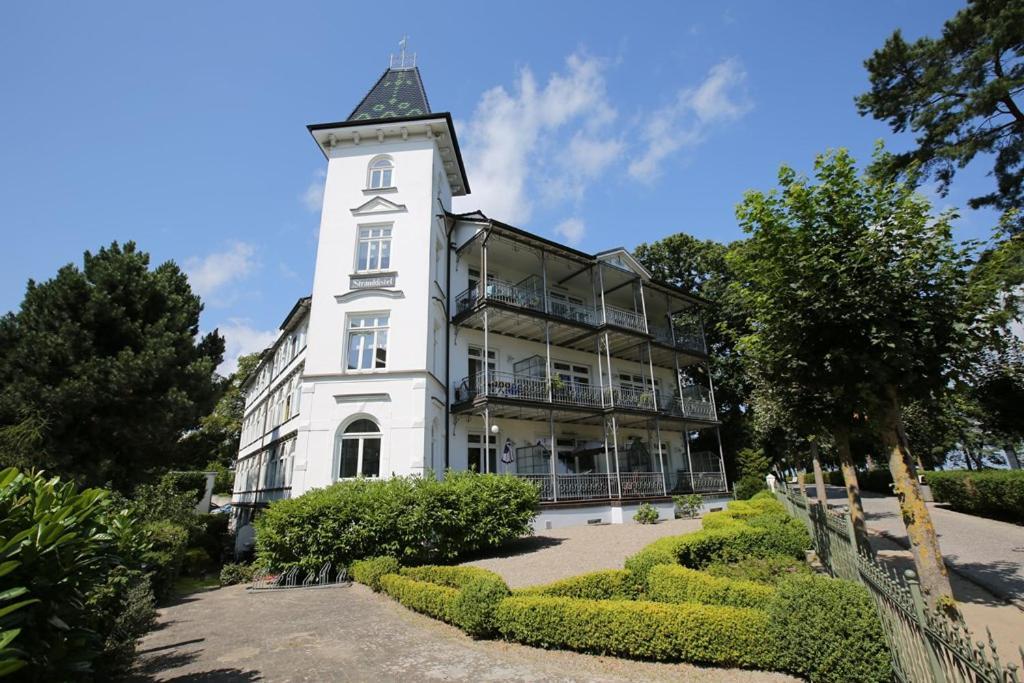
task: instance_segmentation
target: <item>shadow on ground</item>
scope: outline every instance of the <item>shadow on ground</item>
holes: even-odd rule
[[[530,536],[523,537],[500,548],[460,558],[461,563],[479,560],[498,558],[507,558],[536,552],[543,549],[560,545],[564,542],[564,539],[547,536]]]

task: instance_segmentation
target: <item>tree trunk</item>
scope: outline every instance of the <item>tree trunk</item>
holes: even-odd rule
[[[810,451],[812,462],[816,491],[816,497],[824,509],[828,510],[827,499],[827,491],[825,487],[824,479],[818,455],[819,451],[817,440],[810,441]]]
[[[860,546],[866,551],[870,551],[866,525],[866,519],[862,504],[857,476],[850,447],[850,430],[848,425],[843,424],[835,426],[833,433],[837,448],[844,482],[846,490],[851,520],[853,524],[855,535]]]
[[[973,471],[972,459],[969,446],[965,442],[963,445],[964,454],[966,467],[968,471]]]
[[[1020,463],[1013,443],[1009,442],[1005,445],[1004,450],[1007,456],[1008,462],[1010,469],[1017,470],[1021,469]]]
[[[797,480],[800,493],[802,498],[806,498],[806,493],[805,478],[806,468],[801,468],[797,470]]]
[[[910,543],[921,586],[929,605],[947,611],[956,611],[951,587],[931,515],[921,495],[920,486],[914,470],[914,460],[907,443],[902,421],[898,395],[895,387],[887,385],[881,418],[881,438],[889,457],[889,464],[899,505]]]

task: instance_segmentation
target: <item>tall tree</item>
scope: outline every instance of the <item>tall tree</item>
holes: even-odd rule
[[[940,38],[925,37],[908,44],[898,30],[865,62],[872,89],[855,100],[860,113],[888,122],[894,132],[912,131],[916,136],[916,149],[879,159],[878,168],[898,173],[920,165],[938,180],[943,196],[957,171],[972,161],[979,153],[994,156],[995,191],[969,200],[972,207],[991,206],[1001,210],[1024,208],[1024,113],[1020,95],[1024,92],[1024,0],[973,0],[945,24]],[[1014,230],[1024,229],[1024,213],[1018,214]]]
[[[932,218],[927,200],[913,192],[914,181],[896,181],[858,173],[853,159],[843,150],[819,156],[815,163],[815,185],[785,166],[779,171],[779,191],[748,193],[737,211],[741,224],[751,235],[748,246],[730,260],[741,277],[734,287],[748,300],[754,319],[743,346],[767,379],[787,388],[805,421],[839,426],[832,434],[838,441],[857,415],[868,416],[883,442],[921,580],[933,604],[946,603],[951,597],[950,585],[928,509],[923,503],[901,417],[902,402],[927,396],[950,381],[949,375],[967,342],[964,326],[957,323],[965,307],[967,256],[951,239],[950,214]],[[849,459],[850,448],[839,447],[840,455]],[[844,474],[853,469],[849,460],[843,463]],[[848,488],[852,510],[854,503],[850,482]]]
[[[72,263],[60,269],[55,277],[43,283],[29,282],[20,310],[0,318],[0,436],[5,442],[0,457],[17,465],[42,467],[90,485],[109,483],[124,491],[153,471],[175,465],[180,437],[212,408],[220,390],[213,371],[223,358],[224,341],[215,331],[198,339],[201,304],[183,272],[171,261],[150,270],[150,258],[130,241],[122,246],[115,242],[93,254],[86,251],[81,269]]]
[[[211,412],[200,419],[198,428],[188,433],[182,440],[183,457],[193,466],[201,467],[213,462],[229,467],[238,453],[245,402],[241,387],[245,383],[257,366],[262,354],[258,352],[239,357],[236,371],[224,381],[224,391]]]

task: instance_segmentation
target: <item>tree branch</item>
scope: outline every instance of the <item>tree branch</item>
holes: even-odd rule
[[[1024,124],[1024,114],[1014,101],[1007,90],[1006,96],[998,99],[999,101],[1006,105],[1018,123]],[[994,69],[997,76],[1001,79],[1004,77],[1001,61],[1002,50],[996,49],[994,57]]]

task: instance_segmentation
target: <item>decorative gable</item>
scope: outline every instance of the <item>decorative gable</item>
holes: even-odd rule
[[[624,248],[618,248],[597,254],[598,259],[608,264],[616,267],[622,270],[631,271],[635,273],[646,280],[651,279],[652,274],[641,264]]]
[[[406,206],[401,204],[397,204],[383,197],[376,196],[372,198],[360,206],[351,209],[351,213],[355,216],[373,215],[399,213],[407,211]]]

